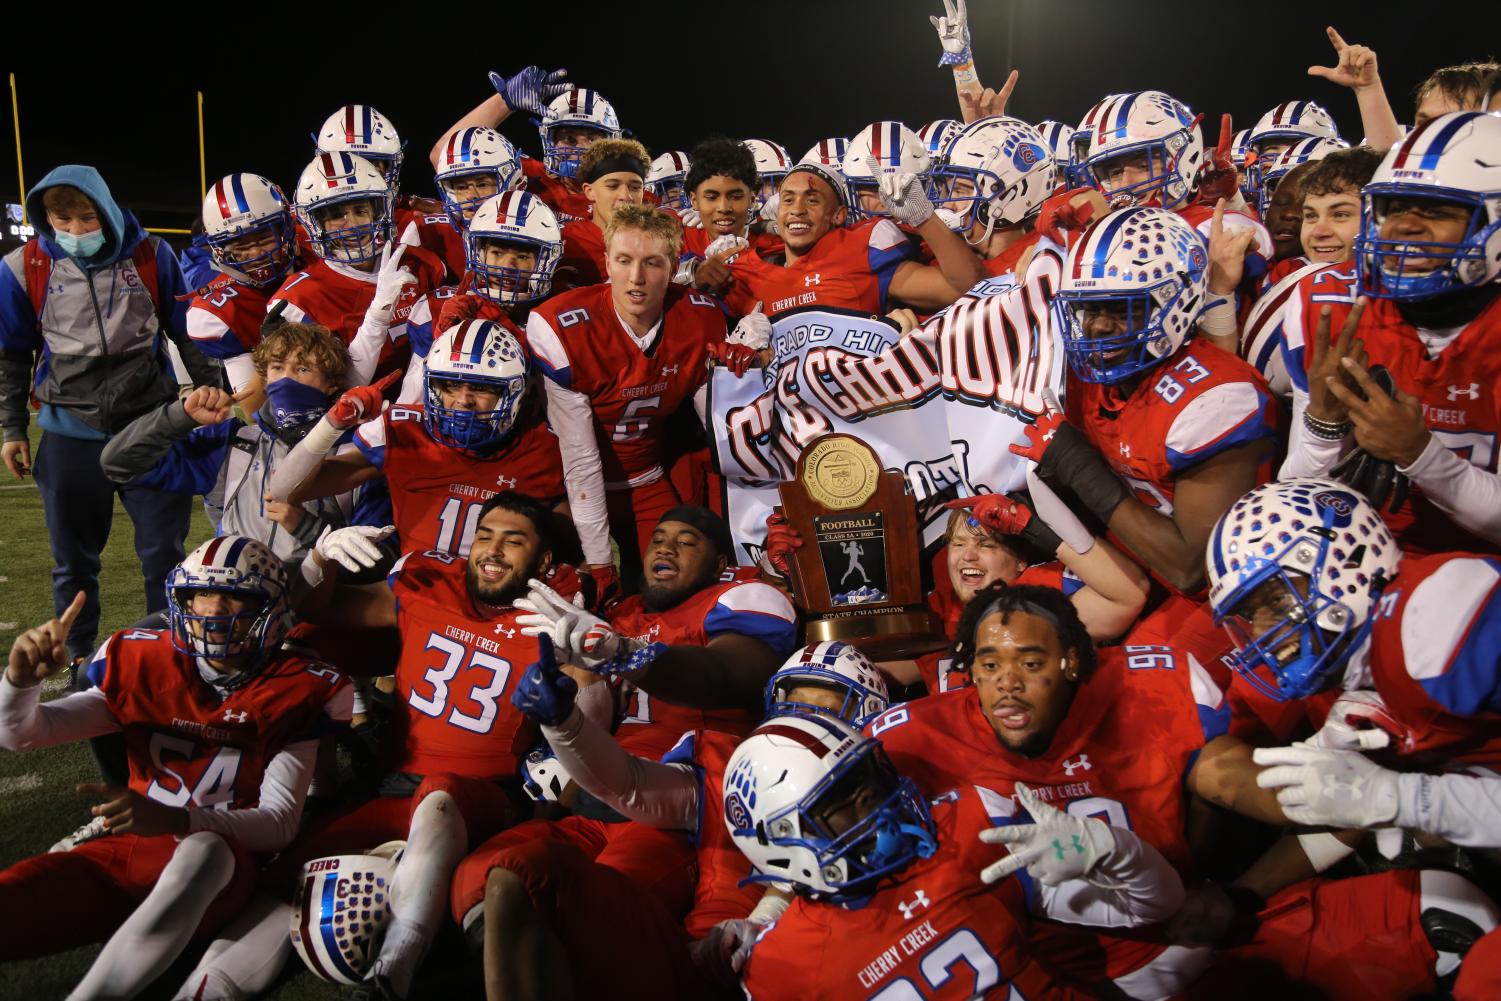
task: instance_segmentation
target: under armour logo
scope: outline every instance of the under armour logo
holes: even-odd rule
[[[1042,442],[1051,442],[1056,434],[1056,428],[1050,428],[1042,434]]]
[[[821,273],[813,273],[804,276],[804,283],[805,287],[809,287],[821,284]]]
[[[503,475],[497,478],[497,485],[503,488],[510,489],[514,489],[519,481],[515,478],[511,478]]]
[[[1052,843],[1055,850],[1057,860],[1062,861],[1066,859],[1068,850],[1071,850],[1080,855],[1085,854],[1085,848],[1079,835],[1073,835],[1071,838],[1071,845],[1065,847],[1061,841],[1055,839]]]
[[[1126,443],[1122,442],[1118,444],[1119,451],[1121,456],[1128,458],[1131,456],[1131,446]]]
[[[672,366],[666,366],[661,370],[663,375],[674,375],[678,373],[680,368],[677,364]]]
[[[515,637],[516,630],[502,623],[496,625],[494,631],[496,635],[503,635],[508,639]]]
[[[239,711],[238,713],[230,709],[226,709],[223,718],[226,721],[236,723],[244,723],[248,718],[248,711]]]
[[[1062,761],[1062,766],[1066,774],[1071,777],[1075,771],[1081,769],[1087,771],[1092,769],[1092,765],[1087,754],[1082,754],[1072,761],[1068,760]]]
[[[1450,402],[1456,401],[1461,395],[1471,400],[1477,400],[1479,397],[1480,383],[1470,383],[1467,389],[1456,385],[1452,385],[1447,388],[1447,397]]]
[[[931,902],[923,890],[919,889],[914,900],[910,902],[899,903],[898,908],[902,913],[905,920],[911,920],[916,910],[920,907],[925,909],[930,906]]]

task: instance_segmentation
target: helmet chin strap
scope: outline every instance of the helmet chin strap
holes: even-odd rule
[[[900,860],[903,855],[912,852],[923,858],[931,857],[937,849],[937,842],[930,833],[922,827],[902,821],[899,813],[893,807],[885,807],[877,813],[875,821],[876,844],[868,861],[873,867],[882,868]]]

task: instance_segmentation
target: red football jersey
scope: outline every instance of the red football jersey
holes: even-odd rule
[[[124,735],[132,790],[169,806],[238,809],[256,807],[266,765],[289,744],[323,735],[348,722],[352,689],[346,677],[333,667],[289,651],[276,652],[262,672],[243,687],[223,696],[202,679],[192,658],[174,648],[169,630],[133,629],[113,633],[102,650],[104,664],[99,686]]]
[[[995,277],[1000,277],[1014,273],[1022,256],[1039,242],[1042,236],[1040,232],[1034,231],[1027,234],[994,257],[982,260],[982,265],[988,275]]]
[[[662,759],[667,764],[679,763],[691,766],[699,780],[700,825],[694,835],[698,872],[693,907],[683,922],[690,937],[701,938],[719,921],[746,918],[764,893],[764,885],[739,885],[753,871],[749,861],[734,843],[725,825],[722,784],[728,760],[743,738],[745,732],[730,733],[701,729],[684,734]]]
[[[420,775],[451,774],[468,777],[497,779],[515,776],[521,758],[536,741],[540,733],[510,702],[515,680],[540,655],[536,638],[522,635],[514,620],[521,612],[510,608],[492,618],[475,608],[466,585],[467,561],[441,552],[408,553],[394,567],[388,581],[396,598],[402,647],[396,674],[397,697],[403,709],[395,715],[396,770]]]
[[[528,344],[546,376],[558,385],[588,396],[594,413],[596,438],[606,484],[642,485],[663,476],[663,433],[668,418],[687,402],[707,379],[711,344],[722,343],[727,333],[724,313],[717,299],[673,285],[667,292],[662,319],[650,347],[643,351],[614,308],[611,285],[595,285],[560,294],[534,308],[528,321]]]
[[[1060,984],[1033,957],[1025,883],[1013,877],[992,886],[982,882],[978,873],[1005,852],[978,839],[978,832],[993,825],[978,791],[964,785],[955,798],[932,807],[939,848],[931,858],[917,860],[886,883],[861,907],[848,907],[796,898],[777,922],[756,941],[741,975],[746,998],[846,1001],[851,998],[912,999],[1067,999],[1088,997]]]
[[[592,206],[576,180],[559,176],[548,171],[543,162],[527,156],[521,156],[521,163],[528,191],[542,200],[557,216],[560,226],[576,220],[588,220],[592,214]]]
[[[578,288],[607,282],[604,238],[602,229],[590,219],[580,219],[567,224],[562,228],[563,252],[558,268],[556,280],[561,288]]]
[[[1394,580],[1381,595],[1369,642],[1369,665],[1376,690],[1403,729],[1392,741],[1393,750],[1435,767],[1452,760],[1494,768],[1501,767],[1501,688],[1496,667],[1501,660],[1501,557],[1467,553],[1447,553],[1403,561]]]
[[[272,289],[255,287],[222,275],[196,292],[189,303],[187,315],[187,330],[195,345],[207,356],[222,360],[251,352],[260,343],[261,331]]]
[[[504,448],[483,456],[440,444],[426,432],[424,406],[390,406],[380,417],[360,425],[352,444],[386,475],[393,507],[393,520],[404,551],[435,550],[462,557],[467,556],[482,505],[499,491],[514,490],[553,505],[564,497],[562,462],[556,438],[540,419],[520,418]]]
[[[730,266],[734,281],[724,300],[732,315],[745,316],[760,302],[764,313],[774,321],[780,314],[799,308],[844,309],[873,315],[887,312],[887,288],[896,270],[916,253],[905,235],[891,220],[873,219],[852,227],[834,229],[821,238],[811,252],[788,264],[764,257],[753,249],[738,255]]]
[[[640,596],[629,597],[610,610],[611,625],[622,635],[649,643],[703,646],[720,634],[735,633],[759,639],[783,658],[795,647],[798,622],[797,613],[783,593],[763,582],[723,580],[694,594],[680,604],[661,612],[648,611]],[[642,757],[660,758],[683,734],[700,728],[744,736],[759,722],[759,716],[740,710],[699,710],[670,705],[632,686],[628,687],[628,711],[616,731],[621,746]]]
[[[1417,397],[1422,402],[1425,424],[1444,446],[1490,473],[1498,472],[1497,436],[1501,431],[1501,299],[1494,300],[1432,358],[1414,326],[1403,318],[1395,301],[1373,298],[1363,312],[1356,332],[1369,356],[1369,365],[1383,365],[1394,378],[1397,388]],[[1354,264],[1333,265],[1306,278],[1285,308],[1284,328],[1288,370],[1296,389],[1306,393],[1308,367],[1321,308],[1329,305],[1331,338],[1338,335],[1358,292]],[[1499,548],[1460,527],[1415,487],[1397,512],[1381,511],[1403,550],[1416,556],[1459,549],[1496,553]]]
[[[444,264],[448,272],[447,280],[458,282],[466,272],[466,251],[463,235],[455,229],[446,213],[428,213],[412,209],[397,208],[396,213],[396,232],[403,243],[410,243],[415,239],[419,247],[435,257]],[[403,263],[407,260],[404,254]]]

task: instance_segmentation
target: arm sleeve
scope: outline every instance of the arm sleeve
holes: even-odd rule
[[[347,387],[369,385],[376,370],[381,354],[389,335],[389,319],[379,316],[372,318],[373,309],[367,311],[349,347],[349,368],[344,380]],[[416,358],[410,364],[420,364]]]
[[[1308,434],[1303,424],[1303,415],[1307,408],[1308,395],[1306,390],[1295,386],[1293,392],[1293,411],[1286,457],[1278,473],[1279,480],[1303,477],[1327,476],[1346,449],[1349,437],[1336,441],[1327,441]]]
[[[575,782],[628,819],[656,828],[696,830],[699,820],[699,782],[692,769],[681,765],[669,765],[632,755],[622,749],[608,733],[596,726],[576,709],[559,727],[542,726],[542,730],[560,763]]]
[[[1053,886],[1038,884],[1038,911],[1048,918],[1082,925],[1136,927],[1165,920],[1181,909],[1185,896],[1180,876],[1160,853],[1128,830],[1111,827],[1116,848],[1099,863],[1086,879],[1072,880]]]
[[[315,738],[289,744],[267,764],[260,788],[257,806],[247,809],[225,810],[197,807],[188,807],[190,833],[210,831],[234,838],[252,852],[274,852],[285,848],[296,835],[306,794],[312,776],[319,741]]]
[[[150,470],[171,450],[173,444],[189,435],[198,425],[186,412],[181,400],[175,400],[134,420],[108,442],[101,454],[100,463],[107,477],[117,483],[128,483]]]
[[[103,691],[97,688],[70,694],[43,705],[39,702],[42,684],[21,688],[12,685],[6,677],[0,674],[0,748],[12,751],[39,749],[114,732],[120,729],[108,706]]]
[[[1501,543],[1501,477],[1467,461],[1443,445],[1437,436],[1431,436],[1423,453],[1411,466],[1399,469],[1424,492],[1425,496],[1463,528],[1492,542]]]
[[[247,387],[257,375],[251,354],[249,352],[235,355],[223,361],[225,373],[229,380],[232,393],[239,393]]]
[[[1398,778],[1398,807],[1394,823],[1399,827],[1417,830],[1442,837],[1457,845],[1473,848],[1501,848],[1501,776],[1491,773],[1484,776],[1458,773],[1439,775],[1404,773]]]

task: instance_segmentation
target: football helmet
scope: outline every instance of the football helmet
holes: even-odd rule
[[[947,152],[952,141],[965,127],[961,121],[950,119],[938,119],[923,125],[917,132],[918,137],[924,144],[929,156],[930,170],[935,170],[947,161]]]
[[[1161,91],[1144,91],[1111,97],[1100,107],[1090,135],[1086,164],[1091,177],[1114,207],[1154,204],[1170,209],[1182,206],[1192,197],[1205,156],[1201,130],[1190,108]],[[1110,179],[1111,171],[1124,161],[1145,157],[1147,177],[1134,183]]]
[[[1362,294],[1374,297],[1410,300],[1424,299],[1458,289],[1477,287],[1494,281],[1501,272],[1501,153],[1501,116],[1472,111],[1448,113],[1422,125],[1389,151],[1362,193],[1364,222],[1355,244],[1355,256]],[[1383,238],[1379,233],[1394,202],[1421,207],[1424,202],[1463,208],[1470,216],[1462,238],[1453,242],[1418,241],[1401,237]]]
[[[226,688],[240,688],[254,676],[264,655],[279,648],[291,624],[286,567],[262,542],[242,536],[224,535],[203,542],[169,573],[165,583],[171,639],[176,649],[192,656],[218,660],[249,655],[251,663],[223,681]],[[215,615],[194,613],[193,596],[201,592],[216,592],[245,603],[243,609]]]
[[[1065,123],[1052,120],[1043,120],[1034,126],[1051,152],[1056,164],[1062,166],[1068,163],[1072,148],[1072,140],[1076,130]]]
[[[571,778],[545,738],[530,750],[522,762],[522,787],[531,799],[538,802],[560,802]]]
[[[492,197],[481,204],[470,220],[465,236],[467,268],[473,276],[472,290],[483,297],[502,304],[533,302],[549,294],[563,248],[561,228],[553,211],[537,197],[525,191],[515,190]],[[484,262],[484,245],[491,241],[534,248],[537,256],[533,268],[492,267]]]
[[[402,842],[393,842],[366,855],[344,855],[312,859],[303,865],[291,920],[291,941],[298,955],[310,971],[324,981],[353,986],[361,984],[392,918],[391,885]]]
[[[821,140],[806,152],[799,162],[815,162],[842,172],[843,159],[848,149],[849,140],[841,137],[832,137]]]
[[[1091,138],[1097,123],[1106,105],[1125,95],[1113,94],[1107,96],[1092,107],[1080,121],[1070,138],[1070,154],[1066,162],[1065,177],[1066,186],[1070,190],[1093,186],[1094,180],[1088,169],[1087,162]]]
[[[572,86],[568,91],[555,98],[548,106],[539,127],[544,155],[544,164],[548,170],[562,177],[575,177],[586,147],[570,146],[558,146],[556,139],[557,130],[567,128],[587,129],[598,133],[601,139],[620,139],[623,132],[612,105],[594,90]]]
[[[926,803],[912,782],[895,771],[878,742],[829,715],[795,713],[768,719],[741,743],[727,762],[723,787],[725,824],[734,842],[758,870],[749,881],[785,882],[815,898],[836,901],[852,900],[871,895],[880,879],[934,853],[937,846],[933,822]],[[870,791],[857,802],[876,802],[861,817],[850,817],[862,789]]]
[[[314,138],[316,153],[346,153],[358,155],[371,163],[381,174],[393,192],[398,189],[405,144],[390,121],[370,105],[347,105],[330,115]]]
[[[1330,152],[1349,147],[1341,140],[1312,137],[1299,140],[1285,150],[1266,161],[1259,159],[1249,168],[1255,179],[1252,183],[1257,196],[1255,203],[1260,217],[1265,219],[1275,190],[1283,177],[1294,168],[1304,163],[1320,160]]]
[[[765,715],[769,717],[790,712],[832,712],[823,708],[790,699],[792,690],[802,685],[816,685],[844,692],[843,704],[833,714],[859,728],[888,707],[888,694],[884,677],[866,655],[854,646],[836,641],[825,641],[809,645],[791,655],[767,683]]]
[[[1036,129],[1018,119],[999,116],[981,119],[964,128],[949,146],[947,162],[935,170],[933,188],[949,222],[973,244],[983,244],[996,227],[1015,226],[1040,209],[1044,201],[1052,194],[1056,181],[1056,164],[1044,138]],[[978,226],[978,238],[967,235]]]
[[[861,193],[876,193],[878,182],[866,160],[873,157],[882,168],[898,168],[904,172],[919,174],[927,185],[930,176],[931,164],[926,145],[911,129],[897,121],[880,121],[867,126],[849,142],[841,167],[851,198],[849,210],[852,221],[886,216],[884,208],[867,209],[862,206]]]
[[[438,157],[435,178],[439,194],[451,224],[458,232],[463,233],[468,219],[486,199],[502,192],[519,189],[524,186],[525,178],[518,154],[510,142],[492,129],[481,127],[470,127],[453,132]],[[478,196],[463,197],[450,189],[462,180],[491,175],[495,183],[495,190]]]
[[[1281,104],[1265,113],[1249,131],[1246,141],[1247,149],[1268,160],[1276,154],[1267,155],[1267,146],[1285,146],[1305,138],[1322,138],[1334,141],[1340,141],[1338,131],[1328,111],[1318,104],[1310,101],[1289,101]]]
[[[761,139],[747,139],[742,142],[751,152],[756,164],[759,186],[751,211],[754,217],[770,198],[777,193],[792,164],[786,149],[773,141]]]
[[[1158,363],[1176,351],[1192,333],[1206,298],[1208,261],[1204,243],[1192,226],[1177,214],[1162,208],[1144,206],[1111,212],[1089,226],[1069,250],[1064,277],[1053,306],[1070,366],[1081,380],[1098,383],[1116,383]],[[1091,337],[1087,327],[1101,312],[1113,315],[1121,332]]]
[[[353,265],[366,264],[379,258],[384,248],[394,237],[394,201],[391,189],[378,169],[360,156],[346,153],[325,153],[317,156],[302,172],[294,196],[295,214],[308,234],[314,253],[326,260]],[[324,220],[341,205],[367,200],[372,206],[371,222],[330,229]]]
[[[691,166],[691,162],[687,154],[680,151],[669,151],[658,156],[652,161],[645,180],[646,189],[657,197],[663,207],[682,213],[690,208],[689,193],[686,188],[686,176]]]
[[[1236,646],[1231,665],[1262,692],[1279,701],[1305,698],[1337,682],[1340,669],[1367,637],[1381,591],[1396,573],[1402,554],[1384,520],[1359,492],[1334,480],[1310,478],[1269,482],[1246,493],[1224,514],[1214,528],[1207,551],[1210,603],[1216,621],[1225,624]]]
[[[215,268],[246,285],[263,288],[277,286],[291,270],[296,257],[296,242],[289,203],[278,185],[256,174],[235,173],[223,177],[210,187],[202,205],[202,219],[206,241]],[[253,234],[266,234],[275,240],[271,249],[253,256],[241,257],[233,248],[234,243]]]
[[[518,415],[527,384],[528,367],[526,354],[513,334],[492,320],[471,319],[449,329],[434,340],[425,360],[425,424],[430,436],[441,444],[462,450],[483,450],[500,442],[509,434]],[[457,382],[489,386],[500,395],[493,409],[484,411],[463,410],[444,406],[440,383]]]

